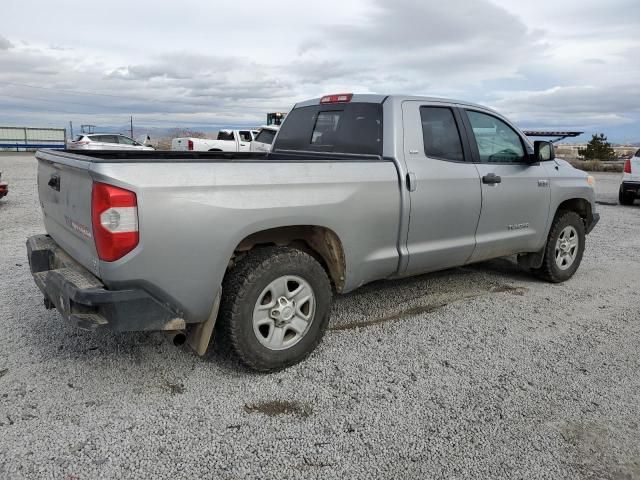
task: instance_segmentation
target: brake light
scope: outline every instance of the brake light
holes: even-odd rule
[[[135,193],[118,187],[94,181],[92,193],[92,218],[93,232],[98,255],[101,260],[109,262],[118,260],[131,251],[139,244],[139,238],[137,208],[137,198]]]
[[[624,165],[624,170],[623,168],[624,173],[631,174],[631,161],[630,159],[626,159]]]
[[[188,142],[188,149],[189,151],[193,151],[194,147],[194,145],[193,141],[189,139]]]
[[[353,94],[350,93],[346,94],[340,94],[328,95],[321,98],[320,102],[321,104],[342,103],[347,103],[352,100]]]

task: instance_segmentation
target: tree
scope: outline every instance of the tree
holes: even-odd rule
[[[593,134],[591,139],[588,143],[586,149],[580,149],[579,154],[583,156],[588,160],[615,160],[617,157],[615,152],[608,141],[606,136],[601,133],[599,134]]]

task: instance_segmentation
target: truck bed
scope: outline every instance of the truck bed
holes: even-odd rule
[[[394,160],[372,155],[303,152],[247,153],[152,151],[60,151],[38,150],[38,185],[47,234],[72,258],[102,282],[107,290],[141,289],[162,304],[166,304],[188,323],[199,323],[207,319],[224,274],[237,246],[249,235],[275,228],[300,226],[311,227],[319,226],[334,232],[341,241],[348,263],[342,291],[348,291],[373,280],[394,275],[399,270],[400,222],[403,211],[399,176]],[[94,241],[91,210],[92,187],[96,181],[128,190],[136,194],[140,242],[135,249],[119,260],[110,262],[99,259]]]
[[[253,162],[263,160],[271,162],[302,161],[325,161],[329,162],[343,160],[352,162],[357,161],[391,161],[376,155],[365,155],[323,152],[293,152],[280,151],[276,153],[270,152],[206,152],[159,150],[151,151],[98,150],[87,150],[80,153],[76,150],[65,150],[41,150],[37,153],[44,158],[49,155],[54,155],[59,158],[66,158],[97,163],[132,163],[148,161],[162,163],[191,162],[213,162],[218,161],[235,162],[246,161]]]

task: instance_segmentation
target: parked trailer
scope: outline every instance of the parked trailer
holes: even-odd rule
[[[50,149],[64,149],[66,144],[66,129],[54,128],[11,127],[0,127],[0,151],[27,151],[41,149],[45,148]]]

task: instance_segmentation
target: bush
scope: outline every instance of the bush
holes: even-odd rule
[[[569,163],[574,167],[584,171],[593,172],[617,172],[619,173],[623,171],[623,165],[618,163],[603,162],[599,160],[568,160]]]
[[[601,133],[599,134],[593,134],[591,139],[588,143],[586,149],[579,150],[579,154],[583,156],[587,160],[615,160],[617,157],[615,152],[607,140],[607,137]]]

